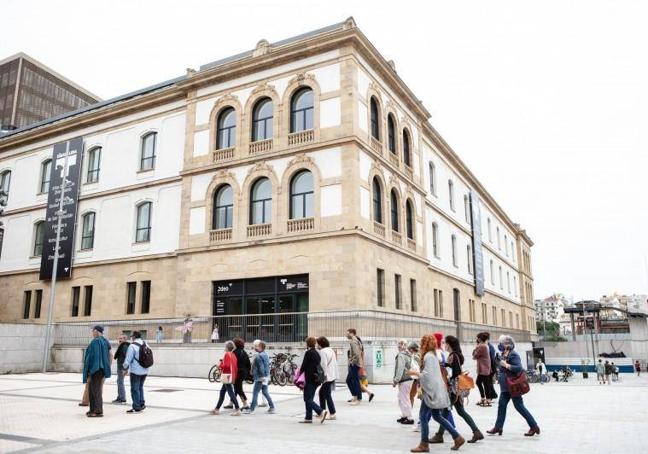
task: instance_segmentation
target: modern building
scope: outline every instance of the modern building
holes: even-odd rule
[[[555,294],[541,300],[535,300],[534,304],[536,316],[538,321],[559,323],[564,315],[564,310],[565,306],[569,305],[569,302],[563,295]]]
[[[7,320],[44,318],[50,283],[39,278],[53,145],[80,136],[85,142],[71,279],[59,280],[54,316],[57,321],[182,318],[186,315],[230,317],[220,325],[221,333],[255,335],[267,331],[282,339],[303,334],[306,314],[327,314],[360,311],[372,327],[377,314],[394,322],[433,323],[460,331],[472,341],[479,330],[505,331],[528,340],[535,332],[530,237],[515,224],[429,122],[429,112],[350,18],[344,22],[272,44],[262,39],[253,50],[190,70],[183,76],[84,109],[53,121],[19,129],[0,139],[0,175],[11,176],[0,269],[0,319]],[[250,321],[251,315],[297,313],[290,323]]]
[[[20,128],[70,112],[100,101],[98,97],[47,67],[33,58],[23,53],[19,53],[0,61],[0,135],[4,131]]]

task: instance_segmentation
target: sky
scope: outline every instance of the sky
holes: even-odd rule
[[[532,254],[536,298],[559,292],[576,300],[593,299],[616,292],[628,294],[648,293],[648,190],[648,127],[648,2],[631,0],[543,1],[400,1],[316,0],[235,1],[157,0],[65,1],[1,0],[0,59],[22,50],[105,100],[183,74],[186,69],[253,48],[260,39],[275,41],[354,17],[357,24],[387,60],[394,59],[398,73],[432,114],[430,121],[515,222],[520,223],[535,243]]]

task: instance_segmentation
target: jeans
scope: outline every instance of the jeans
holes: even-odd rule
[[[465,407],[461,398],[457,398],[456,394],[451,394],[450,397],[452,403],[458,415],[461,416],[471,429],[473,433],[479,430],[471,416],[466,412]],[[441,425],[437,433],[438,434],[443,435],[445,429]]]
[[[130,373],[131,399],[132,397],[132,408],[137,411],[142,409],[145,405],[145,401],[143,388],[145,380],[147,376]]]
[[[305,403],[305,408],[306,412],[305,416],[305,420],[312,420],[312,415],[313,411],[319,416],[324,411],[319,405],[314,402],[314,398],[316,390],[318,386],[317,384],[306,382],[305,385],[303,398]]]
[[[253,395],[250,410],[253,411],[256,409],[259,392],[261,392],[267,401],[270,409],[274,409],[274,405],[269,393],[268,385],[260,381],[255,381],[253,389]]]
[[[89,384],[89,412],[97,414],[103,414],[103,402],[102,395],[104,378],[104,374],[101,369],[93,374],[88,378]]]
[[[239,406],[234,389],[232,384],[223,384],[220,391],[218,402],[216,406],[216,410],[220,409],[223,403],[226,393],[228,394],[231,401],[235,408],[238,410]]]
[[[118,393],[117,400],[124,402],[126,402],[125,379],[124,381],[125,375],[125,370],[122,368],[117,367],[117,387]]]
[[[348,373],[346,381],[348,387],[353,397],[355,397],[359,400],[362,400],[362,391],[360,385],[359,371],[360,367],[357,365],[348,365]]]
[[[459,436],[459,434],[448,420],[443,417],[442,410],[436,409],[430,409],[422,399],[419,413],[419,417],[421,426],[421,441],[427,444],[429,437],[429,422],[431,417],[448,431],[452,435],[453,439]]]
[[[330,381],[321,385],[319,392],[319,404],[322,409],[327,409],[331,415],[335,415],[336,411],[334,403],[332,396],[332,389],[335,385],[335,381]]]
[[[498,407],[498,413],[495,427],[499,429],[503,428],[506,417],[506,412],[509,401],[512,400],[515,408],[526,420],[530,428],[536,428],[538,425],[531,414],[525,407],[522,396],[514,397],[513,398],[509,392],[501,392]]]

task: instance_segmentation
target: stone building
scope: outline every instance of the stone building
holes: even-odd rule
[[[461,322],[470,333],[486,327],[529,334],[535,333],[530,237],[512,221],[430,123],[428,111],[350,18],[344,22],[272,44],[262,39],[253,50],[190,70],[184,76],[95,105],[81,112],[36,127],[20,129],[0,139],[0,175],[11,175],[0,269],[0,320],[44,318],[50,282],[39,280],[42,229],[53,144],[82,135],[85,145],[72,278],[58,282],[55,320],[163,319],[168,317],[338,311],[362,310],[420,321]],[[247,328],[239,325],[221,327],[233,333]]]

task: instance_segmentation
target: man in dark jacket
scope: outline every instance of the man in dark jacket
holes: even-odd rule
[[[114,358],[117,362],[117,379],[118,397],[112,402],[115,404],[119,404],[126,403],[126,395],[124,381],[126,371],[123,367],[127,351],[130,344],[124,334],[121,334],[118,338],[119,345],[115,353]]]
[[[97,324],[92,331],[93,339],[86,349],[84,357],[83,378],[83,383],[89,382],[89,402],[90,410],[85,414],[89,417],[103,417],[103,406],[102,391],[104,379],[111,377],[110,358],[108,343],[103,337],[103,327]]]
[[[248,410],[249,406],[247,402],[247,397],[243,389],[243,382],[250,376],[251,368],[251,363],[248,355],[244,348],[244,341],[240,338],[232,339],[236,347],[233,353],[236,355],[238,368],[234,387],[235,393],[242,399],[242,410]],[[232,408],[232,402],[224,408]]]

